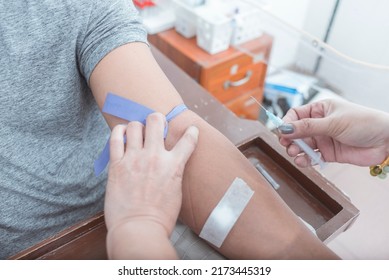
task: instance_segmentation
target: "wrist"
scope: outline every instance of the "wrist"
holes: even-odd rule
[[[139,220],[127,220],[108,229],[107,240],[107,251],[109,259],[173,259],[177,257],[175,251],[170,244],[169,237],[164,227],[159,222],[137,219]]]
[[[389,157],[389,132],[386,139],[386,140],[384,144],[385,145],[384,148],[385,158]],[[389,128],[389,123],[387,127]]]
[[[385,138],[384,143],[385,147],[384,148],[386,155],[385,153],[385,157],[386,159],[389,155],[389,118],[389,113],[384,112],[380,112],[381,120],[382,120],[378,125],[382,127],[386,134],[384,140]]]
[[[138,202],[132,202],[131,206],[126,208],[124,207],[112,209],[106,208],[105,211],[105,218],[107,229],[108,231],[112,231],[116,228],[119,228],[127,224],[131,224],[135,226],[142,223],[149,224],[154,224],[162,226],[166,231],[169,236],[175,224],[176,219],[165,214],[166,211],[161,211],[161,208],[157,207],[156,203],[142,202],[136,201]]]
[[[164,226],[164,225],[157,221],[152,219],[146,219],[142,217],[133,217],[128,219],[120,221],[113,225],[108,228],[108,234],[115,235],[119,235],[123,232],[130,234],[130,233],[134,232],[139,234],[139,231],[146,231],[147,233],[147,230],[159,232],[163,234],[165,236],[169,237],[169,234],[167,230]]]

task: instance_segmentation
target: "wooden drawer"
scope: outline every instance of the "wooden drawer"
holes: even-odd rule
[[[263,85],[266,72],[266,65],[264,62],[269,58],[272,42],[271,36],[265,34],[261,37],[244,44],[246,49],[256,54],[256,56],[261,58],[256,61],[250,56],[232,47],[225,51],[212,55],[197,46],[196,42],[196,38],[187,39],[179,34],[173,29],[149,36],[149,42],[155,46],[166,55],[177,65],[193,78],[216,98],[223,103],[233,100],[239,96],[253,89]]]
[[[260,106],[250,97],[252,96],[256,99],[261,102],[263,97],[263,92],[262,88],[258,88],[248,92],[241,96],[225,104],[231,111],[235,113],[237,117],[255,120],[258,120],[260,110]]]
[[[260,62],[255,64],[252,63],[252,59],[246,55],[243,55],[224,63],[210,69],[203,69],[201,75],[200,84],[221,102],[224,103],[231,101],[253,89],[260,87],[262,87],[266,71],[266,65]]]

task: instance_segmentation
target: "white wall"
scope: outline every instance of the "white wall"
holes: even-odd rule
[[[272,13],[280,18],[284,20],[288,23],[298,28],[302,28],[304,26],[310,0],[296,0],[292,1],[284,0],[268,0],[267,3],[268,3],[267,7],[268,11]]]
[[[328,42],[332,46],[341,52],[353,58],[371,63],[384,65],[388,66],[387,70],[379,70],[365,66],[354,64],[349,68],[336,66],[332,63],[328,63],[324,62],[319,73],[321,75],[341,89],[344,97],[357,103],[383,110],[389,112],[389,104],[388,100],[389,90],[389,18],[388,14],[389,8],[389,1],[381,0],[364,1],[362,0],[342,0]]]
[[[276,16],[284,22],[283,26],[276,25],[271,22],[265,22],[265,31],[271,33],[274,37],[271,60],[271,66],[284,67],[297,64],[302,65],[309,70],[313,70],[318,55],[310,49],[310,46],[306,47],[302,46],[300,34],[295,32],[290,32],[290,26],[299,30],[303,30],[313,35],[321,40],[324,36],[331,15],[335,0],[298,0],[294,1],[282,0],[255,0],[259,3],[267,2],[266,8],[268,12]]]
[[[278,67],[282,67],[290,64],[294,62],[297,53],[299,42],[288,34],[285,34],[285,31],[282,27],[274,25],[270,22],[264,22],[265,26],[264,27],[266,32],[270,33],[274,38],[271,56],[271,65]],[[306,15],[310,0],[297,0],[293,1],[277,0],[267,0],[266,10],[270,13],[283,20],[288,24],[300,29],[304,26]],[[259,2],[264,2],[260,0],[256,0]],[[284,47],[287,46],[287,49]]]
[[[368,1],[362,0],[341,0],[338,13],[336,19],[334,28],[329,39],[329,43],[340,51],[355,58],[369,62],[389,65],[389,5],[389,1],[385,0],[372,0]]]
[[[376,64],[386,65],[388,70],[379,70],[358,64],[348,62],[342,58],[332,55],[323,58],[317,74],[332,86],[343,96],[352,101],[389,112],[389,104],[388,100],[389,90],[389,1],[383,0],[341,0],[327,43],[342,53],[352,58],[366,62]],[[306,31],[322,40],[324,36],[336,1],[332,0],[265,0],[268,4],[268,11],[295,27]],[[313,70],[318,56],[309,45],[302,44],[300,38],[286,34],[279,28],[272,26],[268,28],[276,35],[270,63],[279,67],[297,64],[309,71]],[[256,0],[260,3],[264,0]]]

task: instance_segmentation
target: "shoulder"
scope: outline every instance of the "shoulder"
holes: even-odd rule
[[[137,13],[134,5],[132,0],[64,0],[60,1],[44,1],[47,9],[54,11],[59,11],[72,17],[79,16],[78,20],[86,20],[89,16],[98,15],[103,15],[107,13],[114,12],[121,12],[124,10],[133,12]]]

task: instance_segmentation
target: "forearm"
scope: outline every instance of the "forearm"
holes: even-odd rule
[[[108,230],[107,239],[107,251],[110,259],[136,259],[140,260],[145,259],[177,259],[176,252],[171,244],[165,228],[161,225],[157,223],[149,221],[140,220],[138,221],[128,221],[120,225]]]
[[[197,233],[199,233],[209,215],[236,177],[242,178],[255,192],[247,207],[240,217],[220,249],[221,253],[230,258],[244,258],[249,259],[268,258],[317,259],[337,258],[334,254],[309,232],[282,200],[250,163],[225,137],[192,112],[187,112],[171,122],[170,134],[167,140],[167,145],[172,145],[188,125],[196,125],[200,131],[199,141],[196,149],[186,167],[183,183],[183,203],[180,218]]]

